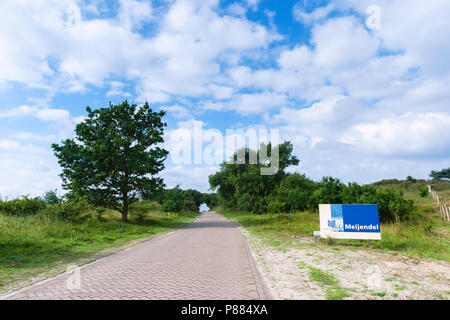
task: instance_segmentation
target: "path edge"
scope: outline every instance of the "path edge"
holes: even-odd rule
[[[263,274],[259,268],[258,269],[258,264],[248,242],[248,239],[244,233],[242,232],[243,226],[239,223],[235,221],[231,222],[237,224],[245,246],[252,273],[255,281],[255,284],[257,288],[258,294],[262,300],[276,300],[269,288]],[[226,217],[220,214],[221,213],[213,212],[220,215],[229,221]]]
[[[248,240],[244,233],[242,231],[240,227],[239,229],[241,234],[244,240],[248,255],[249,255],[250,264],[255,278],[256,278],[255,281],[259,295],[262,296],[262,300],[276,300],[269,288],[262,273],[259,269],[255,258],[248,242]]]

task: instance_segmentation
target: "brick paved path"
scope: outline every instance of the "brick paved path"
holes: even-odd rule
[[[8,299],[263,299],[272,298],[256,270],[246,241],[236,225],[226,220],[223,216],[213,213],[204,213],[195,222],[184,228],[143,243],[84,266],[80,268],[80,287],[75,289],[76,282],[72,281],[72,289],[66,284],[69,278],[73,279],[74,274],[65,274],[26,288],[4,297]]]

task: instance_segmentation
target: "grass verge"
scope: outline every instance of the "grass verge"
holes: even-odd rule
[[[450,225],[442,221],[437,215],[428,213],[417,216],[414,221],[381,225],[381,241],[372,241],[372,248],[401,253],[413,257],[423,257],[441,260],[450,261],[450,244],[448,240]],[[300,241],[296,241],[296,238],[311,237],[314,230],[319,230],[319,214],[312,212],[300,212],[288,214],[267,214],[259,215],[246,212],[228,212],[223,210],[219,212],[232,221],[238,222],[250,232],[262,239],[267,243],[280,249],[295,245],[305,245]],[[320,244],[336,248],[340,246],[350,248],[367,247],[367,241],[359,240],[336,240],[331,241],[324,241]]]
[[[179,213],[149,212],[143,217],[132,217],[128,223],[123,223],[119,213],[108,211],[100,217],[87,213],[75,221],[57,220],[46,215],[40,215],[23,217],[0,215],[0,293],[4,293],[20,286],[26,285],[35,279],[41,279],[64,271],[68,265],[84,263],[94,260],[96,254],[102,256],[102,251],[109,248],[119,247],[138,239],[149,239],[159,234],[184,225],[194,220],[198,213],[193,212]]]

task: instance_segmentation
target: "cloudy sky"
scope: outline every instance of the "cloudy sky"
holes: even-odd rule
[[[291,170],[301,172],[314,179],[327,175],[339,177],[345,181],[371,182],[384,178],[427,177],[430,170],[450,167],[450,0],[384,0],[289,1],[263,0],[222,1],[214,0],[119,0],[1,0],[0,5],[2,16],[0,23],[0,195],[12,197],[24,194],[39,195],[50,189],[61,189],[60,170],[50,144],[72,136],[75,125],[84,119],[86,106],[101,107],[127,99],[138,104],[148,101],[157,110],[167,110],[167,145],[170,149],[170,134],[180,127],[190,131],[195,123],[201,123],[205,130],[259,127],[280,129],[280,139],[293,141],[301,165]],[[205,192],[208,188],[207,176],[217,170],[217,164],[179,165],[169,158],[163,175],[169,187],[180,182],[183,188],[194,187]]]

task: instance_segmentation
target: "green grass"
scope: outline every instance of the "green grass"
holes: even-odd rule
[[[394,288],[396,291],[401,291],[405,290],[405,288],[396,284],[395,283]]]
[[[199,214],[195,213],[182,213],[178,214],[158,212],[151,212],[143,217],[135,218],[131,217],[130,222],[124,224],[121,220],[120,214],[113,211],[108,211],[100,218],[88,213],[76,221],[59,221],[44,214],[40,215],[23,217],[0,215],[0,292],[5,292],[12,285],[18,282],[27,281],[32,277],[54,272],[56,268],[61,272],[69,264],[77,263],[88,260],[104,249],[121,246],[133,240],[152,237],[158,234],[180,226],[193,220]]]
[[[304,212],[291,214],[265,214],[259,215],[246,212],[231,212],[221,211],[219,212],[228,218],[241,224],[249,231],[263,238],[273,245],[278,246],[292,243],[292,240],[297,236],[312,236],[313,230],[318,230],[319,224],[317,213]]]
[[[387,294],[384,292],[374,292],[373,295],[376,296],[383,297]]]
[[[311,280],[315,281],[322,285],[331,286],[337,284],[337,281],[333,275],[325,272],[320,269],[313,267],[309,266],[310,271],[309,275],[310,275]]]
[[[328,300],[341,300],[349,296],[347,289],[340,287],[338,280],[333,275],[322,270],[311,266],[306,266],[304,263],[304,266],[308,267],[309,271],[309,276],[311,280],[319,284],[325,291],[325,295]]]

